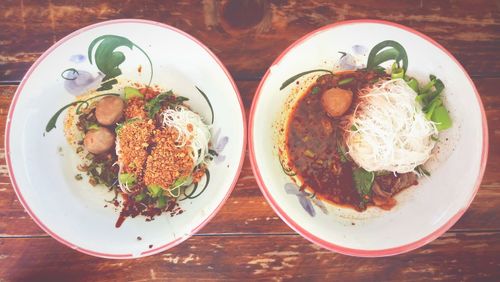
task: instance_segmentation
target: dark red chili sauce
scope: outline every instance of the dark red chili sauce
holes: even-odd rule
[[[341,127],[345,122],[346,117],[352,113],[358,102],[357,96],[360,90],[374,83],[386,75],[379,73],[359,70],[357,71],[323,75],[317,79],[297,102],[290,115],[286,133],[286,146],[290,168],[296,173],[298,178],[303,184],[301,189],[310,188],[321,198],[339,205],[351,207],[359,211],[365,210],[368,205],[377,205],[383,208],[390,208],[395,203],[390,196],[398,192],[394,188],[396,182],[401,175],[390,174],[378,177],[375,182],[381,182],[378,191],[383,190],[382,194],[387,197],[381,197],[376,194],[368,198],[362,199],[355,187],[352,170],[358,167],[353,161],[342,157],[339,148],[345,146],[343,139],[343,131]],[[321,98],[323,92],[334,87],[350,90],[353,94],[353,101],[348,111],[341,117],[333,118],[328,115],[323,108]],[[415,180],[411,178],[413,185]]]

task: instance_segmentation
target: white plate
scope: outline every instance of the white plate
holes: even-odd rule
[[[442,234],[456,222],[469,206],[477,191],[483,175],[488,151],[488,135],[485,113],[475,86],[463,68],[453,56],[436,42],[421,33],[400,25],[382,21],[360,20],[343,22],[323,27],[305,36],[294,43],[278,57],[266,73],[259,86],[251,109],[249,125],[249,147],[252,166],[261,190],[273,208],[288,225],[310,241],[333,251],[356,256],[387,256],[409,251],[430,242]],[[366,63],[367,53],[375,44],[390,39],[402,44],[408,53],[409,63],[408,74],[423,80],[428,79],[428,74],[434,74],[444,82],[446,103],[454,122],[453,128],[444,133],[439,154],[430,178],[419,180],[420,184],[396,195],[398,203],[391,211],[385,211],[372,207],[362,214],[350,209],[327,205],[327,215],[313,205],[316,211],[313,217],[303,209],[295,195],[286,194],[284,187],[291,180],[282,170],[277,152],[277,131],[279,127],[273,126],[285,110],[290,110],[285,105],[293,87],[288,87],[280,91],[280,85],[295,74],[312,69],[329,69],[340,64],[340,51],[355,54],[351,63]]]
[[[201,228],[215,215],[227,198],[235,185],[244,159],[245,137],[245,122],[243,106],[234,82],[223,65],[208,48],[186,33],[164,24],[149,21],[124,19],[99,23],[79,30],[65,37],[45,52],[27,72],[16,92],[9,112],[5,135],[6,157],[12,183],[22,204],[37,224],[54,238],[74,249],[95,256],[110,258],[135,258],[160,252],[179,244]],[[203,90],[212,104],[215,117],[212,129],[213,136],[220,130],[219,139],[227,138],[228,142],[221,154],[227,157],[224,161],[210,164],[211,182],[201,197],[180,203],[185,213],[172,217],[165,213],[149,223],[142,216],[127,219],[120,228],[114,228],[119,212],[113,208],[103,206],[114,196],[104,187],[92,187],[85,181],[76,181],[78,159],[75,153],[67,143],[63,133],[63,117],[59,119],[56,129],[44,135],[45,126],[50,118],[59,108],[75,99],[65,88],[61,73],[64,69],[75,68],[97,74],[97,68],[86,59],[88,45],[96,38],[106,34],[120,35],[127,38],[145,50],[153,62],[154,68],[153,84],[157,84],[180,95],[190,98],[189,105],[203,116],[210,120],[210,110],[208,104],[196,90],[195,85]],[[120,47],[127,57],[120,67],[124,72],[121,78],[148,83],[149,65],[144,55],[135,48],[131,49]],[[137,72],[139,63],[144,70]],[[215,144],[219,140],[211,140]]]

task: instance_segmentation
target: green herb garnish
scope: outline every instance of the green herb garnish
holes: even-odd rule
[[[174,107],[179,105],[188,100],[190,100],[188,98],[181,96],[174,96],[173,92],[170,90],[157,95],[157,96],[146,103],[145,108],[148,114],[149,118],[154,118],[155,115],[159,112],[164,101],[168,100],[169,98],[168,103],[170,107]],[[170,98],[175,97],[174,100]]]
[[[131,185],[135,184],[136,180],[136,176],[130,173],[122,173],[120,174],[119,174],[118,178],[120,182],[121,183],[125,185]]]
[[[151,185],[147,186],[148,191],[151,196],[151,197],[156,198],[161,194],[163,190],[161,186],[153,184],[154,185]]]
[[[436,128],[440,131],[446,130],[452,126],[452,121],[450,117],[447,109],[442,105],[437,107],[436,107],[430,119],[436,123]]]
[[[339,139],[337,139],[337,151],[339,155],[340,159],[341,162],[344,163],[348,162],[349,158],[346,150]]]
[[[158,197],[157,203],[157,207],[160,208],[164,208],[166,205],[166,200],[162,192]]]
[[[446,130],[452,126],[452,121],[446,108],[443,103],[441,96],[442,92],[445,87],[442,81],[433,75],[429,76],[430,81],[426,85],[419,89],[418,95],[415,100],[422,105],[422,109],[426,116],[426,118],[436,123],[436,128],[440,131]],[[417,86],[418,89],[418,83]]]
[[[137,195],[134,197],[135,202],[136,201],[137,202],[141,202],[146,196],[146,194],[145,193],[141,193]]]
[[[353,177],[355,184],[356,189],[364,202],[366,202],[371,192],[371,187],[372,187],[375,175],[373,172],[369,172],[364,169],[360,167],[360,168],[355,169],[353,172]]]
[[[156,114],[161,108],[162,102],[168,98],[174,95],[172,91],[171,90],[166,92],[165,92],[158,95],[157,96],[146,103],[145,108],[148,113],[149,118],[153,118]]]

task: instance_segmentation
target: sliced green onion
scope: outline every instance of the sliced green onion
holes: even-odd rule
[[[121,173],[118,178],[120,182],[126,185],[131,185],[135,184],[136,180],[136,176],[130,173]]]
[[[348,84],[354,80],[354,78],[350,77],[352,78],[346,78],[339,81],[338,84],[340,86],[347,84]]]
[[[136,202],[140,202],[144,199],[146,195],[143,193],[139,194],[134,197],[134,199]]]
[[[162,194],[164,193],[160,194],[158,198],[157,203],[158,208],[164,208],[166,205],[166,201],[164,195]]]
[[[161,186],[153,184],[154,185],[149,185],[147,188],[151,196],[155,198],[158,197],[163,190]]]
[[[419,88],[418,81],[416,79],[412,78],[408,81],[407,82],[408,86],[413,89],[416,93],[419,93]]]
[[[405,74],[403,69],[401,68],[395,68],[392,70],[391,77],[393,79],[395,79],[404,78]]]
[[[431,119],[433,121],[436,123],[436,128],[440,131],[446,130],[452,126],[452,121],[446,108],[442,105],[441,105],[434,109]]]

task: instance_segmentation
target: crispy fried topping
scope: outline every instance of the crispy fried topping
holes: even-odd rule
[[[176,140],[178,136],[177,130],[173,128],[156,129],[153,134],[153,140],[154,146],[149,157],[147,157],[146,168],[144,179],[146,185],[158,185],[165,189],[170,188],[171,186],[178,178],[186,176],[190,174],[194,165],[193,161],[189,154],[189,149],[187,146],[177,147]]]
[[[153,120],[144,121],[140,120],[134,122],[126,123],[120,130],[118,134],[119,150],[119,160],[123,166],[123,172],[132,173],[139,178],[142,176],[143,167],[148,154],[147,150],[154,128]]]
[[[144,109],[145,101],[141,98],[131,98],[127,103],[126,107],[124,112],[125,114],[126,119],[137,118],[145,119],[147,117],[146,113]]]

